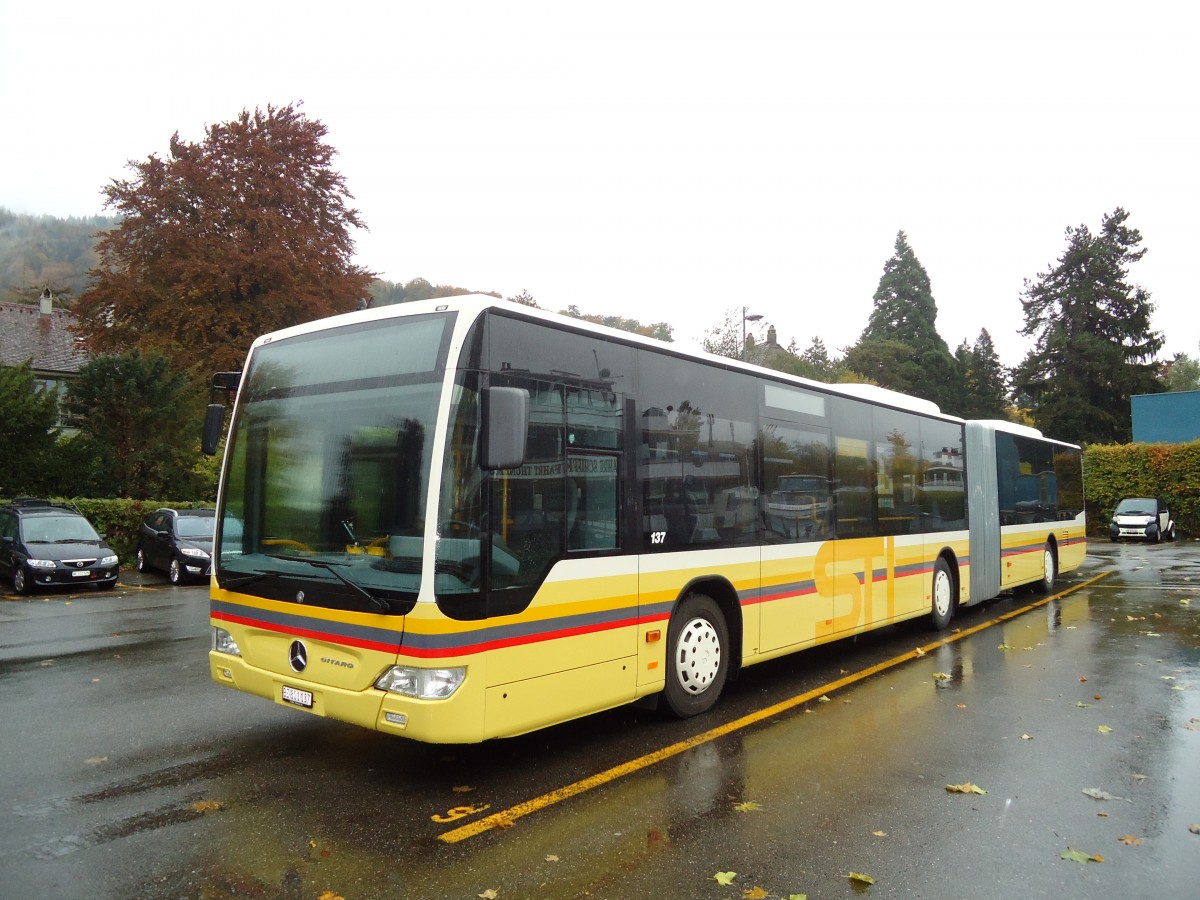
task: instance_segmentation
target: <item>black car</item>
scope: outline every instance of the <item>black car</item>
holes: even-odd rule
[[[118,556],[85,517],[72,505],[25,497],[0,508],[0,574],[9,577],[17,593],[27,593],[39,587],[56,587],[86,584],[108,589],[115,587],[119,571]]]
[[[140,572],[156,569],[166,572],[172,584],[178,584],[187,579],[208,578],[210,571],[215,522],[215,511],[210,509],[189,509],[181,510],[161,508],[146,517],[139,529],[137,567]]]

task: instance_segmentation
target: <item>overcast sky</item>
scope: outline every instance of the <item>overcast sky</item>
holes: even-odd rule
[[[882,269],[901,229],[931,278],[940,333],[952,349],[987,327],[1005,364],[1017,364],[1031,345],[1020,333],[1022,283],[1049,269],[1064,250],[1067,226],[1099,227],[1103,215],[1122,205],[1148,251],[1129,278],[1151,292],[1166,351],[1200,355],[1195,263],[1199,250],[1197,166],[1198,6],[1181,2],[832,3],[690,2],[287,2],[210,0],[193,4],[43,0],[9,8],[0,29],[0,205],[21,213],[84,216],[103,212],[101,190],[130,160],[165,154],[172,133],[200,141],[205,125],[232,120],[241,110],[300,101],[307,116],[321,120],[369,231],[356,233],[359,262],[393,282],[414,279],[512,295],[528,289],[540,305],[669,322],[687,343],[745,306],[803,349],[818,335],[834,353],[855,342],[866,324]]]

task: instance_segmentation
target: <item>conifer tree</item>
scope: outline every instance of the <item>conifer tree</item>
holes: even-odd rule
[[[1120,207],[1104,216],[1099,233],[1093,234],[1086,225],[1066,229],[1067,247],[1054,267],[1026,284],[1022,299],[1025,321],[1023,333],[1035,338],[1036,344],[1015,371],[1013,388],[1021,404],[1030,407],[1035,424],[1049,435],[1077,442],[1125,442],[1131,438],[1130,396],[1161,391],[1154,360],[1164,341],[1151,327],[1152,305],[1148,291],[1129,283],[1129,267],[1145,255],[1140,232],[1126,224],[1130,215]]]
[[[882,386],[931,400],[948,411],[958,405],[958,378],[955,360],[936,328],[936,305],[927,273],[908,243],[905,233],[900,230],[895,241],[893,256],[887,260],[874,297],[874,308],[858,344],[847,351],[844,361],[848,368],[875,381]]]

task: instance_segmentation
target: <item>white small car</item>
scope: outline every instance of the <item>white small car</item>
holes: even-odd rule
[[[1129,540],[1146,540],[1157,543],[1162,540],[1174,541],[1176,537],[1176,527],[1167,506],[1162,500],[1151,498],[1127,498],[1120,501],[1115,510],[1110,525],[1110,537],[1112,541]]]

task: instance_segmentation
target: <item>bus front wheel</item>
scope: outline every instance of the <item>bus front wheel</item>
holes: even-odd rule
[[[665,688],[662,696],[666,708],[681,719],[707,712],[717,701],[726,680],[729,664],[729,641],[726,621],[716,602],[705,594],[693,593],[686,596],[673,613],[668,630],[668,656]]]
[[[1057,561],[1053,547],[1049,541],[1043,547],[1044,566],[1042,579],[1037,583],[1037,590],[1041,593],[1048,594],[1053,590],[1057,575]]]
[[[944,558],[939,558],[936,563],[933,574],[932,593],[932,609],[930,617],[930,625],[934,631],[943,631],[949,626],[955,610],[956,600],[953,575],[948,564]]]

